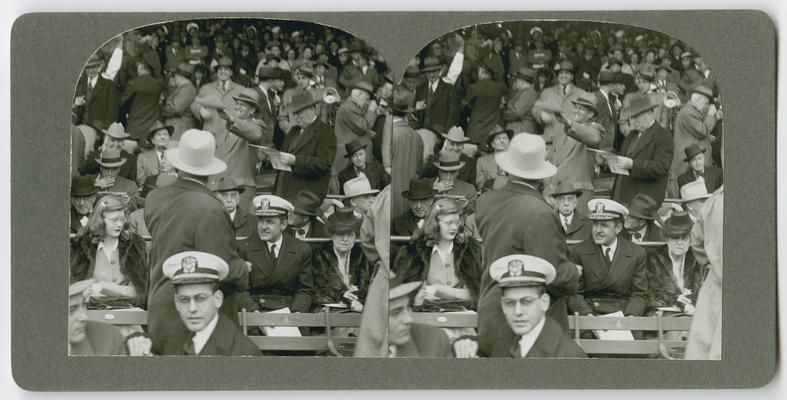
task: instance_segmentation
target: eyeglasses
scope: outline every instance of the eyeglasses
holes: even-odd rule
[[[108,218],[105,220],[108,221],[114,224],[125,224],[128,220],[126,216],[120,216],[122,217]]]
[[[461,220],[452,220],[448,221],[444,220],[439,220],[440,223],[447,225],[450,227],[457,227],[461,226],[462,222]]]
[[[193,300],[197,305],[201,305],[210,298],[212,297],[213,293],[201,293],[193,296],[175,295],[175,301],[184,306],[189,306]]]

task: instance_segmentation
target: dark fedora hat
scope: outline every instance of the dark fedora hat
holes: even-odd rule
[[[296,213],[312,216],[319,216],[319,208],[322,203],[319,197],[314,193],[305,189],[301,189],[295,196],[292,202],[292,204]]]
[[[411,200],[421,200],[428,199],[436,195],[438,191],[433,189],[432,181],[430,179],[422,178],[412,178],[409,183],[409,188],[401,193],[404,198]]]
[[[537,79],[536,72],[528,67],[522,67],[512,73],[511,77],[518,79],[521,79],[525,81],[530,83],[534,83]]]
[[[582,191],[576,188],[571,184],[567,182],[560,182],[558,186],[555,189],[551,196],[554,197],[569,194],[573,194],[579,197],[582,195]]]
[[[598,108],[597,108],[594,95],[588,93],[584,93],[576,98],[570,100],[572,104],[577,105],[584,107],[593,111],[596,116],[599,112]]]
[[[361,224],[362,220],[356,217],[352,207],[347,207],[343,208],[338,208],[326,219],[326,228],[329,233],[334,234],[343,234],[355,232]]]
[[[349,158],[358,151],[365,148],[366,147],[357,140],[354,139],[350,142],[345,144],[345,149],[346,151],[345,158]]]
[[[293,96],[291,103],[285,108],[284,113],[294,113],[316,104],[323,100],[320,98],[316,98],[308,91],[303,92]]]
[[[690,93],[696,93],[701,94],[705,96],[709,99],[713,99],[713,93],[711,89],[704,85],[699,84],[701,85],[697,85],[691,89]]]
[[[684,211],[675,211],[665,222],[662,230],[663,236],[668,238],[673,237],[681,237],[691,232],[693,226],[693,222],[688,212]]]
[[[371,83],[363,79],[358,79],[354,84],[350,86],[350,89],[356,89],[363,90],[369,93],[370,95],[374,93],[374,89]]]
[[[222,56],[218,62],[217,68],[220,67],[231,67],[233,66],[233,62],[232,59],[226,56],[223,57]]]
[[[394,111],[406,113],[413,112],[412,104],[414,94],[408,90],[400,87],[396,87],[393,92],[393,97],[392,101],[391,108]]]
[[[684,149],[685,157],[684,161],[689,161],[697,155],[697,154],[704,153],[705,151],[695,144],[690,145]]]
[[[165,125],[160,121],[156,120],[154,123],[150,128],[148,132],[147,139],[149,141],[151,141],[154,134],[160,130],[164,129],[165,130],[169,133],[170,137],[171,137],[174,131],[174,126],[170,125]]]
[[[95,176],[73,176],[71,182],[71,186],[70,195],[76,197],[85,197],[93,195],[97,193],[99,189],[95,185]]]
[[[490,146],[495,137],[500,134],[507,134],[509,141],[513,137],[514,133],[512,129],[504,129],[497,124],[488,134],[486,138],[486,144]]]
[[[421,73],[425,73],[439,70],[443,68],[443,65],[438,58],[434,57],[427,57],[424,59],[423,66],[420,70]]]
[[[632,199],[628,207],[630,216],[642,219],[651,220],[655,219],[657,211],[659,206],[654,199],[647,195],[642,193],[637,193]]]
[[[598,80],[601,85],[607,84],[622,83],[622,78],[619,74],[608,70],[600,72]]]
[[[632,97],[628,107],[621,112],[620,119],[625,120],[657,107],[659,105],[653,102],[652,102],[650,98],[643,94],[636,94],[631,96]]]
[[[569,61],[561,61],[557,66],[554,71],[568,71],[573,73],[574,68],[573,64]]]
[[[257,71],[256,74],[260,80],[284,79],[285,74],[281,70],[280,68],[274,68],[265,66],[261,66]]]
[[[214,191],[220,193],[222,192],[237,191],[241,193],[245,191],[245,187],[240,185],[236,183],[231,179],[225,177],[221,177],[218,182]]]

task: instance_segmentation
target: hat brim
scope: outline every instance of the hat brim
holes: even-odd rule
[[[578,99],[571,99],[570,101],[572,104],[581,106],[586,108],[589,109],[595,113],[593,114],[598,114],[599,112],[598,108],[594,105],[585,103],[577,100]]]
[[[122,166],[128,160],[125,158],[121,158],[120,161],[111,163],[105,163],[98,160],[95,162],[101,166],[108,168],[116,168]]]
[[[114,137],[112,138],[119,139],[127,139],[131,137],[132,136],[128,133],[126,132],[122,133],[124,134],[118,135],[105,129],[102,129],[102,132],[107,136]]]
[[[286,114],[293,113],[294,113],[302,110],[308,107],[313,106],[318,103],[322,101],[321,99],[312,99],[312,100],[306,103],[295,105],[291,104],[282,111]]]
[[[556,192],[551,194],[552,197],[560,196],[562,195],[573,194],[578,197],[581,197],[583,193],[582,192],[581,190],[572,190],[574,191]]]
[[[424,67],[419,70],[420,73],[426,73],[440,70],[443,68],[442,65],[433,65],[435,66]]]
[[[458,140],[449,136],[446,134],[441,133],[440,135],[445,139],[448,140],[450,140],[457,143],[466,143],[470,141],[470,138],[466,137],[461,138],[463,139]]]
[[[546,161],[538,168],[531,170],[523,170],[516,167],[510,161],[510,151],[503,151],[495,154],[495,160],[498,166],[509,175],[525,179],[539,180],[554,176],[557,171],[557,167],[547,161]]]
[[[247,189],[243,186],[239,186],[227,188],[218,188],[213,191],[215,192],[220,193],[222,192],[237,191],[240,193],[242,193]]]
[[[651,105],[633,110],[627,110],[621,113],[619,119],[624,120],[625,120],[638,115],[647,111],[649,111],[659,106],[658,104],[651,104]]]
[[[509,140],[511,140],[514,134],[513,130],[507,129],[503,129],[505,130],[492,132],[488,134],[485,142],[487,145],[491,145],[491,143],[494,139],[494,138],[500,134],[505,134],[507,135]]]
[[[700,151],[693,153],[685,157],[683,161],[688,162],[695,157],[700,154],[704,154],[705,152],[705,150],[700,150]]]
[[[182,162],[180,157],[178,148],[174,148],[165,150],[165,156],[170,163],[178,170],[197,176],[210,176],[218,174],[225,171],[227,167],[226,162],[214,157],[209,164],[201,167],[190,166]]]
[[[356,232],[361,225],[363,221],[361,219],[355,218],[356,221],[350,225],[343,225],[337,226],[330,223],[325,224],[326,231],[330,234],[341,234],[352,233]]]
[[[708,198],[711,197],[711,194],[707,194],[698,196],[688,199],[681,199],[680,203],[685,204],[694,201],[699,200],[703,200]]]
[[[297,205],[294,205],[294,212],[305,215],[312,216],[317,216],[319,215],[317,211],[311,211]]]
[[[349,199],[366,195],[370,195],[377,194],[381,191],[377,189],[373,189],[371,190],[362,192],[354,194],[350,196],[346,195],[345,194],[344,199]]]
[[[641,213],[637,211],[632,211],[630,208],[628,216],[629,214],[629,216],[641,219],[650,220],[655,220],[655,216],[654,215],[648,216],[643,213]]]
[[[431,189],[429,194],[424,193],[423,195],[412,195],[410,190],[408,190],[401,192],[402,196],[407,199],[410,200],[423,200],[431,198],[435,196],[439,193],[437,190]]]
[[[94,189],[90,189],[87,191],[78,191],[76,192],[72,191],[70,192],[70,196],[75,197],[88,197],[94,195],[98,193],[98,188],[94,187],[92,188]]]
[[[432,163],[440,170],[445,171],[457,171],[464,167],[465,166],[465,162],[464,161],[460,161],[458,165],[449,167],[441,166],[439,162]]]
[[[662,234],[665,238],[676,237],[682,237],[691,233],[693,225],[691,225],[684,227],[678,227],[666,225],[662,230]]]
[[[242,102],[248,104],[254,108],[255,110],[259,110],[259,103],[251,101],[251,99],[243,98],[241,98],[237,96],[233,96],[233,98],[234,100]]]
[[[155,133],[163,129],[167,130],[171,138],[174,132],[174,126],[170,125],[165,125],[159,127],[153,128],[148,131],[148,136],[147,134],[148,141],[150,141]]]
[[[398,298],[405,296],[413,292],[421,287],[422,282],[418,281],[410,282],[401,284],[390,289],[388,299],[389,297],[389,301]]]

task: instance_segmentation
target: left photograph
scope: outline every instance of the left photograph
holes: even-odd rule
[[[320,24],[289,20],[226,18],[170,21],[118,34],[93,53],[76,79],[71,108],[71,176],[68,355],[126,355],[386,357],[387,345],[390,197],[390,150],[393,74],[376,50],[348,32]]]

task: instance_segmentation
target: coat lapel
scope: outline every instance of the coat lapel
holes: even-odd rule
[[[650,146],[650,144],[653,140],[653,134],[652,130],[658,122],[654,122],[653,126],[644,132],[642,134],[638,141],[634,145],[634,146],[628,149],[625,154],[630,158],[634,158],[644,149]],[[634,139],[632,136],[632,140]]]
[[[316,129],[319,119],[318,118],[310,125],[304,129],[300,130],[300,132],[291,140],[295,143],[291,143],[290,148],[288,152],[292,154],[297,154],[299,150],[303,148],[307,144],[312,140],[309,140],[313,133]]]
[[[584,216],[575,211],[574,215],[566,233],[567,235],[572,234],[580,230],[585,224],[585,220]]]
[[[199,354],[201,356],[227,356],[232,354],[232,346],[235,334],[235,327],[233,326],[233,322],[229,321],[223,314],[219,313],[216,327],[207,341]]]
[[[620,238],[618,240],[618,245],[608,274],[605,280],[606,285],[612,285],[626,270],[630,264],[631,254],[629,242],[624,239]]]

